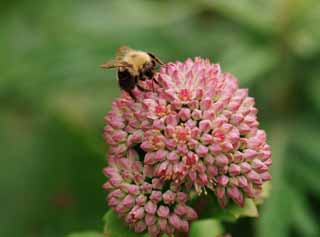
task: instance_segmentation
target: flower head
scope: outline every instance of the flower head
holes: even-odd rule
[[[167,233],[176,229],[183,231],[188,230],[188,222],[196,217],[196,213],[183,202],[177,201],[177,196],[189,191],[194,190],[200,194],[207,189],[212,190],[223,208],[230,199],[239,205],[243,207],[245,198],[255,198],[259,196],[263,183],[271,178],[269,171],[271,153],[269,147],[266,143],[266,135],[264,131],[258,128],[257,110],[254,106],[254,99],[248,96],[248,89],[239,89],[237,79],[229,73],[222,73],[218,64],[212,64],[207,60],[196,58],[193,60],[189,59],[184,62],[171,63],[163,66],[154,79],[158,82],[146,81],[144,86],[151,90],[144,91],[134,90],[136,101],[124,94],[112,104],[112,109],[105,118],[107,124],[104,135],[107,142],[110,146],[109,153],[109,166],[105,172],[109,179],[106,184],[107,188],[113,190],[109,195],[108,202],[115,210],[123,215],[129,225],[133,225],[136,231],[143,231],[148,228],[150,234]],[[143,195],[143,205],[136,205],[138,196],[129,193],[129,189],[124,193],[119,185],[136,185],[135,194]],[[122,190],[115,192],[122,197],[109,197],[115,190]]]

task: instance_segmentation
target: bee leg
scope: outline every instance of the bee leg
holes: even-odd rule
[[[158,86],[159,84],[159,83],[154,77],[152,78],[153,82],[155,82]]]
[[[144,92],[149,91],[138,84],[135,85],[139,88],[138,89]]]

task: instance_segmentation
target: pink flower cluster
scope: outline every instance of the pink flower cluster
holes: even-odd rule
[[[107,124],[104,131],[104,136],[110,147],[109,152],[108,166],[105,170],[105,174],[109,178],[104,188],[111,191],[108,196],[108,202],[133,229],[138,232],[148,230],[153,237],[163,233],[170,234],[176,230],[187,232],[189,228],[189,222],[197,217],[195,211],[186,204],[189,191],[195,190],[199,195],[209,189],[217,198],[221,207],[225,207],[230,199],[240,206],[244,205],[245,198],[257,198],[261,192],[263,183],[271,179],[269,168],[272,162],[270,149],[266,142],[266,135],[264,131],[258,128],[259,124],[256,116],[257,110],[254,106],[254,99],[248,96],[248,89],[239,89],[237,79],[229,73],[222,73],[218,64],[212,64],[207,60],[197,58],[179,62],[166,64],[155,77],[156,83],[151,80],[145,82],[144,87],[150,90],[145,91],[135,90],[136,101],[124,94],[112,104],[112,109],[105,118]]]

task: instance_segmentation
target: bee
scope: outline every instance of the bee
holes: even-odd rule
[[[117,49],[117,50],[115,59],[110,60],[99,66],[104,69],[117,68],[118,79],[119,87],[126,92],[134,99],[136,98],[132,92],[132,90],[137,86],[140,90],[145,91],[145,89],[138,84],[141,79],[143,81],[151,79],[158,84],[158,82],[154,79],[154,75],[156,72],[156,66],[165,64],[161,60],[151,53],[132,49],[127,46],[123,46]]]

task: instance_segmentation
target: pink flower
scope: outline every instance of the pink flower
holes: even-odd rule
[[[215,194],[221,206],[225,207],[230,199],[240,206],[244,205],[245,198],[259,198],[263,183],[271,179],[269,168],[272,162],[270,148],[266,141],[266,133],[258,127],[257,110],[254,106],[254,99],[248,96],[248,89],[239,89],[237,79],[229,73],[222,73],[219,65],[200,58],[193,59],[189,59],[184,62],[169,63],[163,66],[155,77],[156,83],[145,81],[146,91],[132,90],[137,100],[134,100],[125,93],[112,104],[112,109],[105,118],[107,124],[104,130],[104,136],[109,146],[109,167],[103,171],[109,179],[104,187],[111,191],[107,202],[124,218],[130,213],[135,217],[125,219],[133,229],[140,232],[146,230],[153,236],[163,233],[170,234],[176,230],[187,231],[189,227],[189,221],[198,217],[192,208],[185,205],[188,198],[186,194],[194,189],[199,195],[208,188]],[[134,209],[136,205],[144,207],[144,218],[141,209]]]

